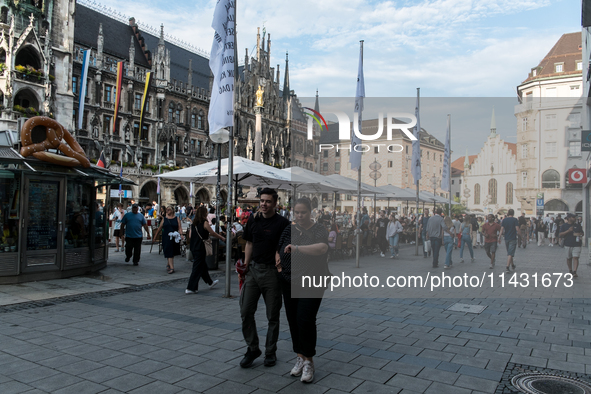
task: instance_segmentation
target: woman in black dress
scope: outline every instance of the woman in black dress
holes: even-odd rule
[[[291,371],[292,376],[301,376],[301,382],[310,383],[314,377],[314,368],[313,357],[316,353],[317,332],[316,327],[316,317],[326,288],[305,284],[301,281],[303,276],[316,277],[325,277],[330,275],[327,262],[328,244],[328,233],[324,225],[311,221],[311,204],[309,199],[303,198],[297,200],[294,206],[295,223],[285,228],[280,239],[276,255],[276,265],[280,274],[280,278],[286,313],[292,339],[293,349],[297,356],[295,365]]]
[[[153,243],[157,239],[157,235],[162,231],[162,242],[164,257],[167,258],[167,270],[168,274],[174,273],[174,263],[175,249],[179,255],[180,253],[180,243],[176,241],[175,237],[168,236],[170,233],[179,232],[182,242],[182,230],[181,223],[178,217],[175,217],[174,212],[170,206],[166,210],[166,215],[161,222],[159,227],[153,236]]]
[[[208,239],[210,235],[219,239],[225,242],[225,238],[212,230],[207,219],[208,213],[206,207],[199,207],[196,211],[195,217],[192,223],[189,231],[190,247],[193,257],[193,264],[192,271],[185,294],[193,294],[198,292],[198,285],[201,278],[212,288],[220,281],[217,280],[213,281],[209,274],[206,259],[206,249],[203,241]]]

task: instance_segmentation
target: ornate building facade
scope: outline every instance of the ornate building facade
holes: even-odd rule
[[[583,61],[581,32],[576,32],[563,35],[537,66],[532,68],[527,78],[517,88],[521,103],[515,106],[515,114],[517,122],[517,132],[518,156],[517,160],[518,182],[516,192],[523,209],[528,214],[535,215],[538,195],[543,196],[544,204],[544,212],[552,215],[556,213],[574,212],[581,213],[583,209],[582,185],[568,183],[568,169],[586,168],[585,155],[581,153],[582,113],[583,101],[581,97],[583,89]]]
[[[0,99],[1,110],[0,128],[7,130],[18,130],[21,123],[18,119],[41,114],[52,116],[71,131],[72,96],[71,73],[72,75],[71,58],[73,47],[74,3],[66,0],[1,0],[0,5]]]
[[[210,96],[210,81],[208,61],[204,56],[166,41],[162,26],[159,37],[140,30],[133,17],[127,24],[84,5],[77,4],[74,34],[74,56],[72,81],[74,96],[73,118],[77,119],[82,67],[83,50],[91,51],[82,127],[76,131],[78,141],[85,150],[89,158],[97,159],[103,150],[110,171],[118,174],[122,165],[124,175],[137,183],[138,187],[132,187],[132,198],[143,203],[157,199],[157,184],[153,176],[161,171],[196,165],[209,161],[212,156],[212,144],[208,137],[207,114]],[[187,184],[168,180],[161,182],[162,205],[189,203],[189,188]],[[124,61],[124,72],[117,121],[113,121],[116,98],[116,75],[117,63]],[[152,87],[148,91],[146,110],[141,130],[139,130],[141,108],[147,71],[153,73]],[[196,202],[208,202],[213,194],[212,188],[204,186],[196,190]]]
[[[517,151],[516,144],[504,142],[496,132],[496,123],[493,109],[490,133],[477,157],[471,160],[471,156],[464,156],[463,188],[462,199],[469,211],[487,214],[506,214],[509,209],[513,209],[518,217],[521,213],[521,206],[515,194],[517,180],[516,167],[516,155]]]

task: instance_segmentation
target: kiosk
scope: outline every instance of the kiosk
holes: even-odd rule
[[[18,133],[11,131],[0,131],[0,284],[16,283],[69,277],[100,270],[106,266],[108,251],[107,241],[109,208],[103,208],[96,198],[97,191],[115,184],[135,184],[130,180],[113,175],[103,168],[92,165],[88,168],[63,166],[45,162],[31,156],[25,157],[20,154]]]

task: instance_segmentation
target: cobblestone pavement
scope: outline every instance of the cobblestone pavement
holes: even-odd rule
[[[288,375],[294,361],[286,319],[282,316],[277,366],[265,368],[260,357],[252,369],[241,369],[238,364],[245,350],[236,298],[222,298],[223,286],[210,290],[204,285],[199,294],[184,295],[190,264],[177,259],[177,276],[165,274],[163,257],[149,256],[145,247],[139,268],[124,264],[122,255],[112,255],[109,267],[98,277],[48,281],[68,298],[55,299],[56,291],[45,282],[20,286],[27,295],[9,302],[7,298],[16,297],[13,287],[0,286],[0,352],[0,393],[261,393],[431,393],[442,394],[493,393],[516,367],[529,370],[556,370],[586,378],[591,374],[591,300],[559,298],[563,294],[550,292],[546,298],[531,298],[515,293],[508,293],[511,298],[486,298],[457,296],[453,298],[364,297],[361,293],[353,298],[325,298],[318,316],[318,353],[315,358],[316,374],[314,383],[306,385]],[[387,273],[390,267],[401,267],[399,273],[413,272],[419,274],[430,272],[430,259],[414,256],[414,246],[403,246],[398,260],[383,259],[376,255],[363,257],[360,269],[352,269],[353,260],[331,263],[333,275],[348,270],[352,272]],[[557,272],[565,272],[564,249],[532,246],[517,252],[518,272],[537,266],[549,266]],[[451,276],[486,269],[483,250],[477,249],[475,266],[458,263],[458,251],[454,252],[454,269],[444,271]],[[579,270],[574,295],[587,286],[591,271],[585,260]],[[486,307],[480,314],[447,310],[457,302]],[[258,308],[257,321],[261,334],[266,331],[264,308]],[[233,294],[237,294],[237,281],[233,278]],[[506,257],[501,249],[498,262]]]

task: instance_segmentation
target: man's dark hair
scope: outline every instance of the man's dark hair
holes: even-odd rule
[[[436,214],[441,215],[443,212],[442,208],[437,208],[436,210]]]
[[[263,194],[272,196],[274,202],[276,203],[278,200],[278,196],[277,191],[271,188],[265,188],[260,191],[260,195],[262,196]]]
[[[514,216],[514,211],[513,209],[509,209],[507,215],[510,216]]]

